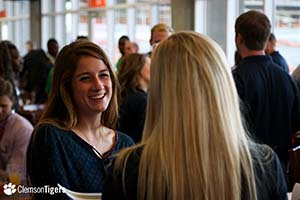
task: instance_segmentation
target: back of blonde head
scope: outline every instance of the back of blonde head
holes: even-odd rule
[[[245,132],[242,125],[238,102],[238,96],[224,55],[220,47],[208,37],[192,32],[179,32],[171,36],[157,47],[153,55],[151,65],[151,81],[145,126],[142,143],[144,146],[140,161],[138,183],[138,199],[179,199],[193,199],[210,200],[214,199],[231,200],[241,200],[241,187],[243,179],[243,191],[249,192],[249,199],[256,199],[255,183],[250,153]],[[125,157],[132,149],[124,153]]]

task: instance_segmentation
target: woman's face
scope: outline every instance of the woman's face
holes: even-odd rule
[[[13,102],[7,95],[3,95],[5,96],[0,96],[0,121],[2,121],[10,114],[12,110]]]
[[[107,67],[102,60],[89,56],[85,56],[87,57],[82,57],[79,61],[72,80],[72,87],[73,97],[75,101],[77,109],[80,114],[98,114],[106,110],[108,106],[112,96],[112,83],[109,71]]]

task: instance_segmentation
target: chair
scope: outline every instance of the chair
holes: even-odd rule
[[[298,146],[294,148],[288,150],[290,162],[289,163],[289,181],[290,183],[288,184],[292,187],[296,182],[299,183],[300,183],[300,146]]]

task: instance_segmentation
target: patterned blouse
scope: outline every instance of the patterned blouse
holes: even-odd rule
[[[52,125],[44,124],[38,128],[34,134],[29,146],[27,156],[28,173],[32,186],[39,187],[43,187],[47,185],[56,188],[58,183],[63,186],[74,191],[81,192],[102,192],[102,188],[106,177],[106,167],[112,158],[113,155],[123,148],[132,146],[134,143],[131,138],[120,132],[116,132],[117,135],[115,144],[111,150],[101,159],[92,146],[86,142],[73,132],[62,130]],[[36,199],[69,199],[65,194],[57,194],[51,195],[38,193],[34,195]]]

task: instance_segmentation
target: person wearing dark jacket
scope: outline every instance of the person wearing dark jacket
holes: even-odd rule
[[[233,75],[239,96],[244,105],[243,112],[246,118],[252,136],[259,142],[269,145],[278,155],[284,167],[286,167],[288,160],[288,150],[291,146],[291,138],[292,134],[300,130],[300,103],[299,92],[294,82],[288,73],[280,68],[273,61],[271,57],[265,54],[264,50],[270,34],[271,26],[270,22],[266,15],[260,12],[251,10],[241,15],[237,18],[235,26],[236,38],[235,40],[238,51],[242,58],[241,61],[233,72]]]
[[[265,51],[266,54],[271,56],[274,63],[275,63],[281,68],[284,70],[289,73],[289,68],[287,63],[284,57],[276,50],[276,46],[277,40],[274,34],[272,33],[271,33],[268,40]]]
[[[147,99],[147,93],[150,82],[150,58],[145,55],[133,53],[125,56],[121,64],[118,72],[118,76],[121,87],[120,110],[120,115],[118,121],[117,129],[129,135],[136,143],[140,142],[144,125],[146,111]]]

